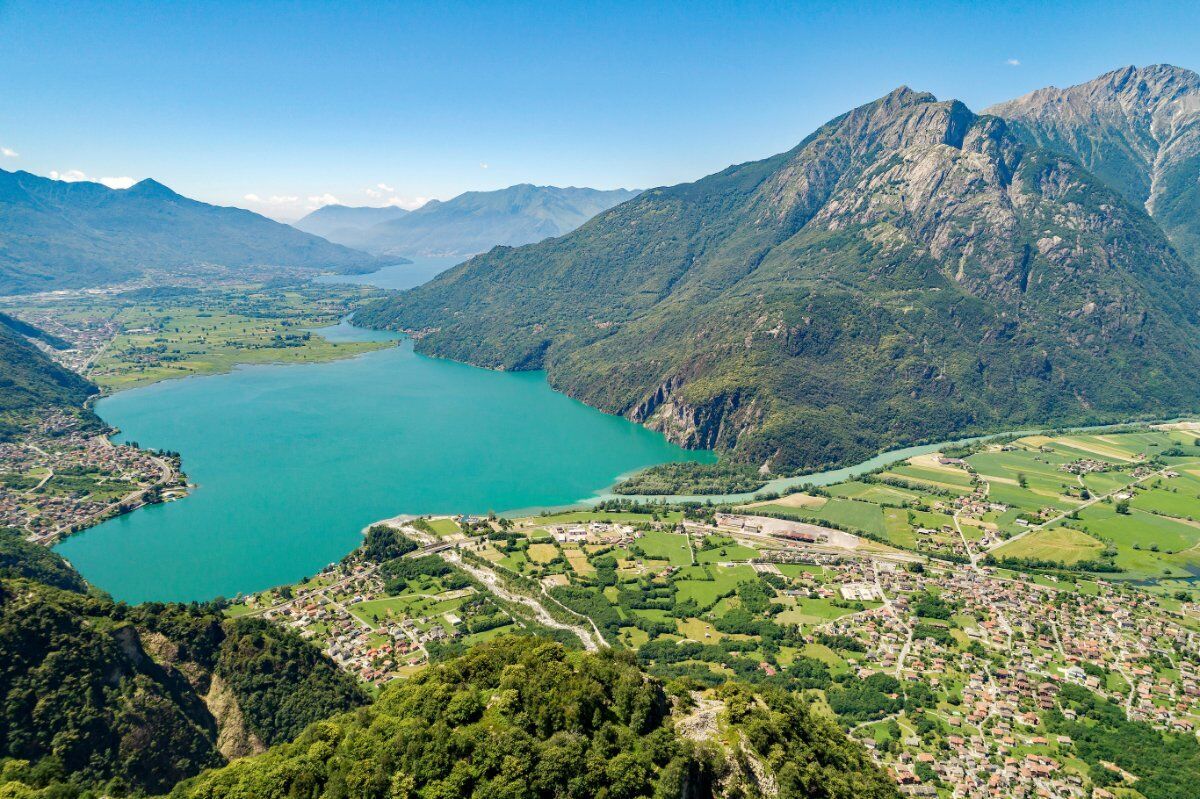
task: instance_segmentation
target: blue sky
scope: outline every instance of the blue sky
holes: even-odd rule
[[[788,149],[827,119],[904,84],[978,108],[1050,84],[1070,86],[1122,65],[1164,62],[1200,69],[1200,3],[1019,2],[757,3],[536,2],[418,3],[0,2],[0,167],[46,175],[157,179],[188,195],[292,219],[332,197],[346,204],[406,203],[526,182],[611,188],[673,184]]]

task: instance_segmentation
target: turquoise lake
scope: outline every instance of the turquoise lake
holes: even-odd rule
[[[140,509],[74,536],[56,548],[94,584],[126,602],[200,600],[255,591],[311,575],[359,545],[361,529],[373,521],[399,514],[478,513],[563,505],[593,497],[623,474],[653,464],[678,460],[714,460],[710,453],[685,451],[643,427],[597,411],[550,389],[541,373],[499,373],[414,354],[410,340],[352,359],[317,364],[249,367],[228,374],[169,381],[113,395],[97,403],[98,414],[122,431],[115,439],[182,453],[184,470],[197,488],[183,500]],[[320,332],[333,340],[394,338],[393,334],[363,330],[344,323]]]

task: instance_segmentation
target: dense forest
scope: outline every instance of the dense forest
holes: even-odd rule
[[[756,491],[765,486],[767,481],[754,468],[744,464],[725,462],[708,464],[691,462],[680,462],[652,466],[638,472],[617,483],[612,489],[615,494],[636,495],[690,495],[743,493]]]
[[[0,533],[0,796],[70,797],[165,792],[181,779],[292,737],[310,723],[363,704],[367,698],[356,683],[295,633],[257,619],[226,620],[217,605],[144,605],[132,608],[87,590],[77,573],[51,551]]]
[[[1104,764],[1109,763],[1137,776],[1136,790],[1147,799],[1200,799],[1200,782],[1195,778],[1200,772],[1200,744],[1195,736],[1160,732],[1145,722],[1129,720],[1120,706],[1077,685],[1063,684],[1059,709],[1051,710],[1047,716],[1047,726],[1052,732],[1069,735],[1074,741],[1080,758],[1088,764],[1090,777],[1096,786],[1109,787],[1123,784],[1122,777]],[[1068,720],[1061,709],[1075,710],[1078,720]]]
[[[806,701],[786,692],[754,693],[734,683],[713,693],[722,710],[713,730],[688,738],[679,734],[695,700],[690,692],[675,685],[671,691],[638,670],[630,654],[609,650],[587,655],[541,639],[508,637],[474,647],[466,654],[387,687],[373,705],[311,726],[294,742],[187,781],[171,794],[177,799],[324,797],[386,798],[391,797],[604,797],[614,799],[759,795],[771,780],[780,799],[807,797],[835,799],[880,799],[899,796],[887,777],[829,721],[811,711]]]
[[[0,324],[0,441],[7,440],[28,427],[31,416],[49,409],[64,410],[73,414],[82,414],[89,422],[99,425],[98,421],[90,412],[81,410],[84,402],[98,390],[89,381],[57,364],[26,339],[24,331],[40,332],[26,325],[19,330],[10,324]]]
[[[23,537],[20,530],[0,527],[0,579],[22,577],[54,587],[79,592],[86,591],[86,584],[80,575],[65,561],[46,547],[26,541]]]

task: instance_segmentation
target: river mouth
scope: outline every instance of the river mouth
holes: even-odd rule
[[[713,453],[683,450],[649,429],[595,410],[550,389],[542,373],[501,373],[414,354],[411,341],[401,339],[396,346],[345,360],[314,364],[243,367],[231,373],[169,381],[112,395],[96,404],[99,415],[122,431],[116,439],[183,453],[183,467],[197,488],[181,501],[140,509],[68,538],[57,549],[93,584],[126,602],[204,600],[256,591],[311,575],[358,546],[364,525],[400,513],[481,513],[576,503],[597,495],[622,474],[654,464],[681,460],[714,461]],[[360,329],[345,322],[323,332],[336,340],[398,338],[397,334]]]

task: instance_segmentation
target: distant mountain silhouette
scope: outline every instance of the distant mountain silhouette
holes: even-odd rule
[[[445,202],[433,201],[410,213],[360,229],[341,228],[328,234],[330,240],[380,255],[403,256],[467,256],[486,251],[497,245],[518,246],[565,234],[599,213],[636,196],[638,192],[621,189],[605,191],[588,188],[537,186],[521,184],[497,191],[465,193]],[[367,218],[357,212],[384,209],[344,209],[334,213],[343,218]],[[301,229],[316,232],[310,222],[315,213],[296,224]]]
[[[0,171],[0,295],[99,285],[131,278],[150,268],[166,269],[197,264],[214,264],[228,267],[279,266],[366,272],[381,265],[377,259],[242,209],[216,206],[186,198],[154,180],[146,179],[126,190],[112,189],[98,183],[57,181],[29,173]]]
[[[292,224],[298,229],[340,243],[345,239],[350,239],[360,232],[378,224],[399,218],[410,212],[406,209],[394,206],[377,207],[363,206],[325,205]]]

